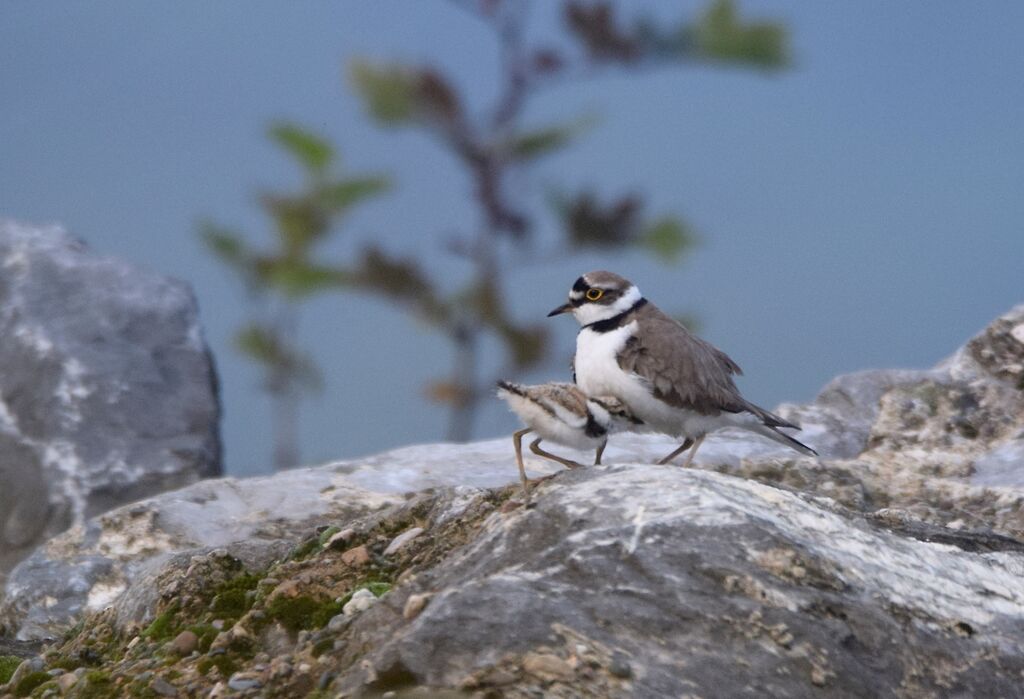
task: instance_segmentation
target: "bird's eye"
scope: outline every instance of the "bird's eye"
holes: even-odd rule
[[[591,301],[597,301],[603,296],[604,292],[602,289],[596,288],[590,288],[586,293],[586,298]]]

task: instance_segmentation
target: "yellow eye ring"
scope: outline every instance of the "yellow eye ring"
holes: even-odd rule
[[[596,288],[590,288],[586,293],[586,298],[591,301],[597,301],[603,296],[604,292],[602,289]]]

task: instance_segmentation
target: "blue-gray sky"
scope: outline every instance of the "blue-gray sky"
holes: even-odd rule
[[[794,66],[780,74],[701,68],[615,74],[538,98],[529,113],[536,125],[582,112],[601,114],[601,121],[576,147],[544,162],[529,185],[537,196],[550,184],[590,186],[604,193],[644,192],[655,212],[679,213],[701,231],[702,245],[684,264],[669,268],[641,255],[588,255],[529,268],[510,277],[509,302],[523,318],[536,318],[561,301],[578,274],[602,266],[627,274],[661,306],[700,314],[704,335],[731,354],[747,371],[740,388],[757,403],[808,399],[834,374],[870,367],[931,365],[1003,310],[1024,300],[1024,130],[1024,53],[1020,49],[1024,4],[873,0],[854,3],[770,0],[739,3],[746,15],[784,19],[793,34]],[[351,169],[389,172],[397,182],[394,194],[362,208],[326,253],[341,259],[371,238],[402,254],[422,255],[455,279],[466,271],[434,251],[443,232],[475,223],[469,183],[454,161],[415,131],[382,132],[369,121],[343,79],[343,65],[355,56],[431,63],[449,70],[476,105],[486,105],[495,90],[496,56],[488,29],[447,2],[99,2],[6,2],[0,10],[0,215],[35,222],[60,222],[99,250],[192,283],[223,382],[228,468],[237,475],[269,470],[269,408],[258,392],[258,374],[231,349],[231,335],[243,318],[246,300],[239,283],[208,257],[194,233],[197,220],[208,216],[266,238],[267,224],[254,203],[258,188],[296,185],[298,175],[264,137],[273,119],[293,119],[331,136]],[[339,295],[315,302],[304,317],[303,336],[326,371],[326,390],[304,409],[303,446],[308,463],[441,438],[445,413],[421,399],[422,384],[449,369],[450,354],[445,341],[373,298]],[[559,348],[550,365],[529,378],[563,378],[576,327],[565,317],[552,320]],[[703,2],[620,2],[624,14],[645,11],[667,19],[698,10]],[[513,419],[496,403],[481,415],[479,437],[510,431]],[[533,22],[536,37],[557,35],[558,16],[544,8]]]

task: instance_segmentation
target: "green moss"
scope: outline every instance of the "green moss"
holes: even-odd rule
[[[385,582],[369,582],[361,586],[374,594],[378,598],[382,596],[390,590],[392,586],[391,583]]]
[[[218,632],[214,627],[208,624],[193,625],[188,627],[198,638],[197,649],[202,653],[207,653]]]
[[[319,535],[318,540],[318,544],[321,549],[326,546],[331,537],[335,534],[341,531],[340,527],[334,526],[330,526]]]
[[[334,639],[328,638],[324,638],[319,641],[313,646],[312,653],[313,657],[318,657],[332,650],[334,645]]]
[[[299,561],[304,560],[320,550],[321,548],[319,540],[316,536],[305,541],[294,549],[289,557],[290,560]]]
[[[178,628],[175,622],[175,617],[179,609],[179,605],[176,601],[166,610],[155,618],[153,622],[143,631],[142,636],[155,641],[166,640],[170,638]]]
[[[215,588],[213,599],[210,606],[212,617],[234,622],[251,609],[255,597],[254,593],[262,576],[244,573],[223,583]]]
[[[207,675],[212,668],[216,667],[224,678],[228,678],[238,670],[238,665],[229,655],[223,654],[212,656],[208,656],[200,659],[196,666],[201,675]]]
[[[30,695],[32,697],[42,697],[43,694],[51,690],[55,690],[59,695],[59,688],[55,680],[48,675],[49,679],[35,688]]]
[[[69,672],[77,669],[83,665],[82,660],[63,657],[61,657],[48,663],[48,665],[51,669],[58,668]]]
[[[300,630],[312,628],[312,616],[320,609],[321,604],[314,599],[308,596],[287,597],[283,595],[279,595],[271,600],[266,609],[267,616],[276,621],[290,631],[296,632]]]
[[[38,671],[28,674],[20,679],[14,690],[14,695],[18,697],[27,697],[38,687],[52,679],[46,672]]]
[[[106,699],[119,695],[112,683],[109,673],[97,670],[86,673],[78,685],[76,685],[78,699]]]
[[[7,683],[17,668],[24,659],[14,656],[0,656],[0,685]]]

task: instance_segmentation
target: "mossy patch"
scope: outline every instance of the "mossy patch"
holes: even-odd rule
[[[239,669],[236,661],[226,654],[220,654],[215,656],[208,656],[200,659],[196,666],[199,673],[206,676],[215,666],[223,677],[228,678]]]
[[[105,699],[119,695],[114,686],[109,673],[104,671],[96,670],[85,674],[82,681],[80,681],[80,687],[76,686],[78,699]]]
[[[11,677],[23,660],[24,659],[14,656],[0,656],[0,685],[5,684],[10,681]]]
[[[142,636],[151,640],[158,641],[169,639],[177,629],[175,621],[175,617],[179,609],[179,605],[176,601],[166,610],[155,618],[153,622],[143,631]]]
[[[321,550],[320,542],[318,537],[313,537],[303,542],[294,549],[290,554],[289,559],[295,561],[301,561],[306,559]]]
[[[318,542],[321,549],[325,547],[332,536],[341,531],[340,527],[334,526],[330,526],[321,533],[318,538]]]
[[[210,648],[219,631],[209,624],[198,624],[186,627],[198,637],[197,648],[201,653],[206,653]]]
[[[45,672],[37,671],[28,674],[21,678],[13,690],[16,697],[27,697],[38,687],[52,679],[50,675]]]

